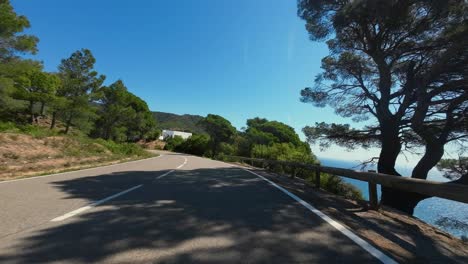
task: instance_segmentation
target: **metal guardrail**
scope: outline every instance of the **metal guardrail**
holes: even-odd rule
[[[269,160],[236,156],[224,156],[227,158],[251,163],[251,165],[260,164],[263,168],[270,165],[279,165],[310,170],[315,172],[315,186],[320,188],[320,173],[322,172],[340,176],[368,182],[369,186],[369,202],[372,209],[378,209],[377,184],[405,191],[417,193],[433,197],[438,197],[460,202],[468,203],[468,185],[438,182],[428,180],[424,180],[372,172],[365,172],[333,167],[322,166],[295,162]]]

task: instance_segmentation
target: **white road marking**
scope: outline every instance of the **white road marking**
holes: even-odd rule
[[[155,179],[159,179],[164,177],[175,171],[176,170],[171,170],[167,172],[155,178]]]
[[[55,218],[50,221],[55,222],[59,222],[79,214],[92,208],[125,194],[139,188],[143,186],[143,184],[139,184],[141,185],[138,185],[118,193],[98,201],[92,203],[88,205],[75,210],[58,217]],[[171,170],[167,172],[155,178],[155,179],[159,179],[164,177],[175,171],[176,170]],[[178,169],[182,167],[187,164],[187,158],[183,156],[184,160],[184,163],[183,163],[176,168]]]
[[[165,156],[161,154],[162,155],[160,155],[156,157],[152,157],[144,159],[137,160],[119,163],[103,166],[94,167],[85,169],[77,170],[70,171],[52,174],[45,175],[39,176],[34,176],[26,178],[12,180],[4,181],[0,181],[0,184],[28,180],[32,180],[47,177],[56,176],[69,173],[72,173],[85,171],[97,169],[109,167],[121,165],[133,163],[142,161],[146,161],[146,160],[159,158]]]
[[[158,179],[160,179],[166,176],[175,171],[175,169],[173,170],[171,170],[155,178],[155,180]],[[187,159],[186,157],[182,157],[184,158],[184,162],[177,167],[176,168],[176,169],[180,169],[181,168],[185,165],[187,164]]]
[[[88,205],[75,210],[58,217],[55,218],[50,221],[54,222],[59,222],[79,214],[83,212],[99,205],[113,199],[132,191],[139,188],[143,186],[143,184],[139,184],[141,185],[138,185],[118,193],[98,201],[92,203]]]
[[[178,166],[176,169],[179,169],[183,167],[183,166],[187,164],[187,159],[188,158],[184,157],[184,163]]]
[[[246,171],[259,177],[278,189],[292,198],[298,202],[312,212],[334,227],[340,232],[349,238],[373,256],[380,260],[382,263],[389,264],[397,264],[397,262],[377,249],[342,225],[308,203],[279,185],[256,173],[247,169],[243,169]]]

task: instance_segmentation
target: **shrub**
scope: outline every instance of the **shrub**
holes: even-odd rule
[[[320,184],[323,189],[329,192],[342,196],[349,199],[358,200],[363,200],[363,196],[361,191],[353,185],[345,182],[342,178],[338,176],[325,173],[321,173],[320,178]],[[316,177],[309,177],[306,179],[310,182],[314,182]]]
[[[154,129],[146,133],[144,138],[145,138],[146,141],[153,141],[158,139],[161,134],[161,131],[158,129]]]
[[[175,151],[176,148],[183,143],[184,143],[184,139],[182,137],[178,136],[173,136],[175,137],[169,137],[164,141],[166,141],[165,150]]]
[[[12,122],[0,122],[0,132],[14,132],[18,130],[16,125]]]
[[[209,137],[208,135],[200,134],[194,134],[186,140],[184,141],[180,144],[175,147],[175,151],[201,156],[206,155],[208,151],[209,147]]]
[[[117,143],[113,141],[109,140],[107,141],[103,139],[98,139],[94,141],[103,146],[113,153],[114,154],[128,156],[145,156],[149,155],[149,153],[145,151],[142,147],[136,144],[132,143]]]
[[[29,135],[35,138],[43,138],[45,137],[54,136],[58,134],[55,130],[51,130],[47,128],[37,126],[33,125],[25,125],[23,126],[19,126],[20,131],[25,134]]]

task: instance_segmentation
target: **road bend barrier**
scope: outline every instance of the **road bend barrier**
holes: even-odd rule
[[[324,166],[297,162],[272,160],[234,156],[223,156],[223,159],[227,161],[241,162],[255,167],[267,169],[273,169],[277,166],[281,166],[288,169],[290,177],[295,177],[301,174],[300,171],[307,171],[309,175],[313,175],[314,178],[313,183],[316,188],[320,188],[320,175],[322,172],[343,177],[364,181],[368,183],[369,196],[369,205],[370,209],[377,210],[379,206],[377,191],[377,184],[388,187],[404,191],[416,193],[431,197],[436,197],[443,198],[464,203],[468,203],[468,185],[432,181],[401,176],[391,175],[374,172],[367,172],[341,168]]]

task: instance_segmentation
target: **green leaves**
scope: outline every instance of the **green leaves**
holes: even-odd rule
[[[306,136],[308,142],[312,144],[318,143],[321,148],[324,149],[329,147],[331,143],[351,149],[357,146],[368,148],[374,146],[379,146],[379,137],[378,130],[369,127],[359,130],[351,128],[349,124],[337,124],[333,123],[329,124],[323,122],[319,123],[316,123],[315,126],[305,126],[302,131]]]
[[[155,121],[147,105],[143,100],[129,92],[122,81],[119,80],[107,87],[103,87],[97,92],[100,94],[98,118],[96,121],[96,126],[92,134],[97,137],[101,137],[107,139],[111,139],[115,141],[133,141],[141,139],[155,129]]]
[[[66,98],[69,104],[64,110],[63,114],[65,118],[66,127],[65,132],[67,133],[72,124],[88,131],[92,128],[92,121],[95,117],[94,113],[94,109],[91,103],[96,100],[96,94],[105,79],[105,75],[98,75],[94,68],[95,59],[90,50],[86,49],[82,49],[73,53],[69,58],[63,60],[59,66],[59,75],[62,81],[62,85],[57,94]]]
[[[267,145],[271,143],[291,143],[296,146],[300,145],[301,142],[298,135],[295,132],[293,128],[283,123],[276,121],[269,121],[266,119],[255,118],[247,120],[248,127],[246,131],[246,136],[255,144],[262,144]]]
[[[221,143],[226,142],[234,135],[236,131],[229,121],[222,117],[218,115],[208,114],[205,118],[200,121],[200,124],[210,136],[211,140],[212,152],[212,157],[215,157],[217,154]]]
[[[38,51],[36,45],[38,41],[37,37],[31,35],[19,34],[31,26],[26,17],[17,15],[14,11],[13,8],[8,0],[0,0],[0,62],[5,63],[9,59],[14,58],[19,53],[30,53],[34,54]]]

